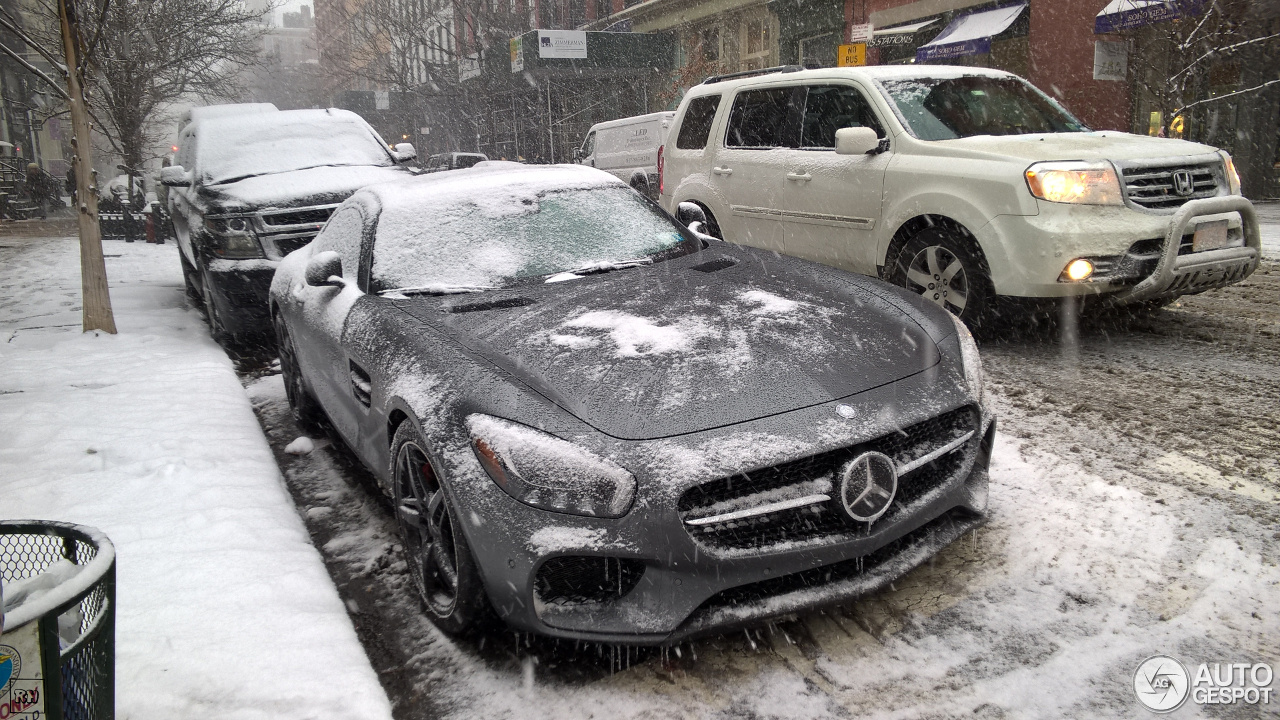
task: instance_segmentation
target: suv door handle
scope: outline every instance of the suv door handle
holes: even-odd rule
[[[713,174],[725,176],[730,176],[733,172],[732,168],[727,167],[713,167],[712,170]]]
[[[812,180],[812,176],[806,172],[800,173],[787,173],[787,179],[793,181],[799,181],[806,182]]]

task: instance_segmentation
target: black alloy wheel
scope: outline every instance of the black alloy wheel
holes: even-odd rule
[[[950,229],[939,226],[924,230],[907,241],[892,261],[888,273],[890,282],[906,289],[950,311],[972,329],[980,328],[987,316],[994,294],[988,273],[979,253],[972,248],[969,239]]]
[[[301,430],[310,436],[321,436],[325,431],[325,413],[308,388],[297,360],[297,352],[282,317],[277,313],[273,319],[277,340],[282,379],[286,392],[287,399],[294,418]]]
[[[393,444],[392,479],[396,517],[410,574],[429,615],[438,627],[451,634],[463,634],[473,630],[489,605],[474,560],[461,530],[454,521],[456,515],[424,447],[411,423],[406,421],[397,428]]]

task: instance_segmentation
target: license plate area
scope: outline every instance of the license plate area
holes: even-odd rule
[[[1228,222],[1223,220],[1198,224],[1192,239],[1192,252],[1197,252],[1222,248],[1228,244]]]

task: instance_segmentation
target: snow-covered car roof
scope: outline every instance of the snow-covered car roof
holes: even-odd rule
[[[197,170],[207,185],[239,178],[323,166],[391,166],[395,163],[383,141],[360,115],[346,110],[331,108],[256,113],[211,118],[194,122],[185,132],[195,134],[198,155]]]
[[[980,76],[1000,78],[1018,76],[1001,70],[963,66],[931,65],[890,65],[884,66],[830,68],[796,71],[782,71],[750,75],[738,78],[730,78],[693,87],[689,94],[714,94],[743,85],[770,82],[789,83],[836,78],[862,79],[874,81],[899,79],[928,78],[946,79],[967,76]]]
[[[500,205],[517,198],[553,190],[627,185],[610,174],[594,168],[578,165],[529,165],[515,162],[490,160],[479,163],[472,167],[445,173],[433,173],[367,187],[352,197],[351,202],[359,202],[379,207],[383,215],[409,211],[420,213],[426,208],[451,205],[461,199]]]

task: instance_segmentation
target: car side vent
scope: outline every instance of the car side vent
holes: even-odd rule
[[[514,298],[507,298],[475,303],[455,305],[448,308],[449,313],[465,313],[527,306],[536,303],[532,299],[520,297]]]
[[[704,273],[711,273],[731,267],[737,264],[737,261],[726,258],[721,258],[690,267],[690,269]]]

